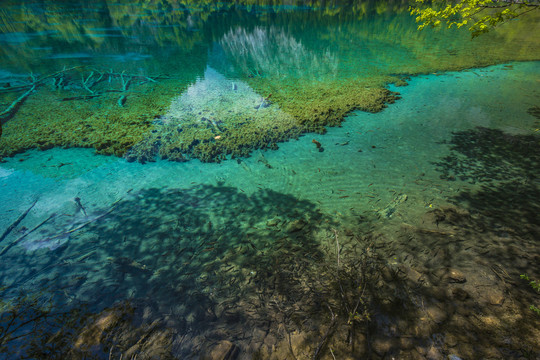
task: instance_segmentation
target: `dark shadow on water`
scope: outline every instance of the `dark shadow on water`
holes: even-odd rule
[[[466,131],[454,133],[452,138],[449,142],[452,153],[436,164],[438,170],[442,173],[441,178],[449,180],[458,179],[481,185],[481,190],[474,192],[462,192],[453,200],[457,203],[464,204],[474,214],[479,214],[484,217],[485,227],[492,229],[509,229],[519,234],[538,239],[540,235],[539,225],[540,202],[540,137],[532,135],[512,135],[505,133],[500,130],[479,127]]]
[[[448,342],[457,343],[463,354],[490,357],[519,358],[531,353],[533,357],[540,354],[540,350],[533,340],[536,336],[535,314],[527,307],[538,302],[537,294],[520,278],[520,274],[540,274],[540,200],[540,137],[532,135],[511,135],[499,130],[478,127],[474,129],[454,133],[449,142],[450,154],[435,164],[443,180],[454,181],[458,179],[476,185],[466,187],[449,200],[456,205],[432,210],[426,213],[419,226],[404,226],[395,253],[408,254],[404,273],[418,282],[418,290],[429,301],[421,305],[430,317],[440,324],[436,333],[442,349],[451,352]],[[470,342],[471,336],[475,337],[474,343]]]
[[[225,186],[198,185],[188,189],[150,189],[128,195],[115,205],[111,213],[72,234],[67,245],[29,259],[20,248],[14,248],[3,258],[16,270],[3,272],[4,283],[11,283],[11,289],[47,287],[53,295],[49,313],[63,307],[67,311],[85,303],[85,315],[78,314],[78,318],[95,319],[120,306],[123,312],[119,318],[134,318],[143,327],[158,321],[160,328],[174,329],[175,340],[168,345],[176,355],[185,358],[205,351],[204,347],[224,339],[231,340],[249,339],[243,345],[248,347],[251,340],[262,343],[272,323],[281,311],[268,303],[272,299],[284,309],[307,294],[299,285],[306,270],[322,260],[322,253],[314,239],[314,233],[334,223],[320,212],[314,203],[269,190],[261,190],[249,195],[238,189]],[[133,328],[117,320],[122,326],[114,331],[125,333],[106,336],[91,346],[81,339],[81,332],[76,330],[65,335],[56,356],[101,358],[114,344],[113,355],[128,357],[141,352],[155,350],[157,344],[147,344],[143,341],[133,350],[125,334]],[[50,352],[36,355],[35,347],[31,349],[37,358],[53,358]],[[52,329],[40,329],[42,340],[51,335]],[[14,340],[10,346],[25,345]],[[94,328],[86,323],[86,330]]]
[[[438,170],[442,173],[441,178],[448,179],[458,178],[473,183],[481,182],[504,181],[517,177],[521,179],[533,181],[538,178],[540,166],[540,137],[532,135],[511,135],[500,130],[481,127],[477,127],[469,130],[453,133],[452,139],[448,143],[452,152],[440,162],[436,163]]]

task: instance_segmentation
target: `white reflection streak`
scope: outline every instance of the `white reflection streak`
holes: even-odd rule
[[[328,49],[319,54],[306,48],[302,43],[282,30],[275,27],[265,28],[259,26],[250,32],[238,27],[224,35],[219,42],[229,58],[235,62],[243,71],[255,76],[260,75],[264,76],[317,78],[323,75],[327,78],[337,76],[338,58]]]

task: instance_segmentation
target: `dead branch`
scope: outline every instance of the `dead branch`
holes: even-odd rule
[[[53,213],[46,219],[32,229],[28,232],[23,235],[16,240],[11,243],[3,248],[0,252],[0,256],[4,254],[6,252],[12,247],[19,243],[21,241],[27,236],[31,233],[33,232],[43,225],[56,215],[57,214]]]
[[[37,200],[35,200],[30,207],[13,222],[0,237],[0,242],[4,240],[15,227],[21,222],[35,205],[37,202]]]
[[[322,355],[322,351],[327,342],[328,338],[334,327],[336,323],[337,316],[332,312],[331,308],[327,305],[331,314],[332,318],[331,322],[326,332],[320,342],[314,354],[313,359],[313,360],[317,360]]]

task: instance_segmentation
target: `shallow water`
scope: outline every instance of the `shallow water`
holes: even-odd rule
[[[528,306],[538,303],[538,295],[519,275],[539,276],[539,110],[540,50],[536,38],[523,35],[521,23],[472,42],[467,32],[417,31],[403,4],[311,7],[215,4],[182,6],[177,3],[134,4],[109,1],[91,3],[17,3],[1,5],[0,110],[7,108],[35,83],[37,87],[2,119],[0,194],[2,328],[0,349],[7,358],[205,358],[219,359],[382,358],[533,358],[540,355],[538,317]]]

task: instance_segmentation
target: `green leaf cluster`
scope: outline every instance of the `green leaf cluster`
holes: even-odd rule
[[[540,2],[537,0],[530,1],[524,0],[462,0],[455,2],[444,0],[414,0],[416,4],[409,8],[411,15],[416,17],[416,22],[419,23],[418,29],[421,30],[428,26],[436,27],[444,23],[450,28],[454,26],[459,28],[470,24],[469,30],[473,38],[479,35],[486,33],[495,27],[510,20],[532,11],[540,9]]]

